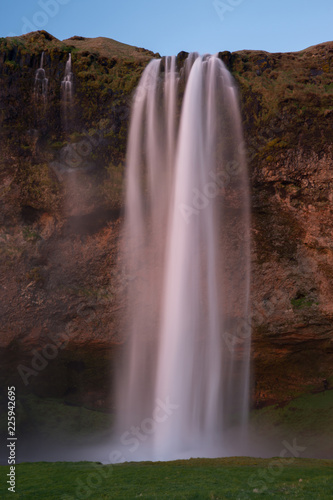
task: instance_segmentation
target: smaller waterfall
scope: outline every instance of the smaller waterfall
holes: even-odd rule
[[[61,87],[63,116],[63,121],[65,130],[69,130],[70,115],[72,107],[73,99],[73,90],[74,92],[72,65],[71,53],[70,53],[67,60],[65,69],[65,73],[64,78],[61,83]]]
[[[36,100],[42,99],[46,104],[47,97],[48,87],[48,78],[46,78],[46,76],[44,68],[43,69],[44,63],[44,52],[42,52],[40,66],[37,70],[35,75],[34,92],[34,96]]]

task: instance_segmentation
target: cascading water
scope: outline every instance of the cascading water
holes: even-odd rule
[[[66,63],[64,79],[61,83],[61,95],[62,105],[63,119],[64,129],[67,131],[69,128],[70,117],[72,110],[74,88],[72,68],[72,65],[71,52]]]
[[[117,379],[117,414],[115,430],[119,452],[116,460],[160,460],[196,456],[221,456],[238,453],[245,438],[249,398],[250,335],[249,293],[250,265],[249,231],[250,215],[248,180],[237,94],[232,77],[218,57],[190,54],[181,71],[177,73],[175,57],[152,61],[144,72],[135,95],[128,142],[125,226],[122,247],[125,274],[129,282],[125,328],[128,333],[127,348]]]
[[[34,90],[34,95],[36,100],[42,99],[45,104],[47,100],[48,84],[48,78],[46,78],[46,74],[44,68],[44,52],[42,52],[40,64],[40,66],[37,70],[35,75]]]

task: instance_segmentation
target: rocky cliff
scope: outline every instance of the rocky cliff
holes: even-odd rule
[[[0,169],[0,279],[1,323],[0,346],[2,358],[1,386],[17,384],[21,392],[61,398],[69,403],[95,408],[112,407],[109,388],[115,357],[119,355],[123,338],[119,323],[123,305],[118,293],[131,285],[118,264],[117,246],[121,228],[124,162],[131,98],[144,67],[156,54],[103,38],[87,39],[77,36],[62,42],[42,31],[16,38],[0,39],[0,130],[1,146]],[[223,52],[219,54],[239,84],[252,193],[252,231],[253,401],[257,406],[288,400],[303,392],[316,391],[333,384],[333,213],[332,209],[333,193],[333,45],[329,42],[297,53],[271,54],[257,51]],[[66,128],[61,105],[61,84],[69,52],[72,56],[75,92]],[[48,79],[47,95],[43,97],[34,84],[43,51],[45,75]],[[180,66],[187,54],[179,53],[177,60]]]

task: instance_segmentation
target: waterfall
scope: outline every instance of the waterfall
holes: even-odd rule
[[[69,130],[70,114],[72,111],[73,98],[74,88],[73,81],[72,64],[71,53],[69,53],[68,59],[66,63],[65,72],[64,78],[61,83],[61,98],[62,102],[63,118],[64,128],[67,132],[68,128]]]
[[[44,52],[43,50],[41,57],[40,66],[37,70],[35,75],[34,90],[34,96],[37,101],[41,98],[45,105],[47,100],[48,84],[48,79],[46,78],[46,74],[44,68]]]
[[[152,61],[144,71],[134,98],[128,142],[125,217],[122,251],[128,286],[124,327],[127,333],[126,349],[117,375],[115,439],[122,460],[161,460],[201,456],[224,456],[241,452],[246,436],[249,400],[250,337],[251,333],[249,305],[250,251],[249,239],[250,211],[248,180],[237,91],[232,77],[218,56],[189,55],[182,69],[177,71],[175,57]]]

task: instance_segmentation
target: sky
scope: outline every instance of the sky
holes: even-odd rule
[[[125,43],[145,48],[164,55],[173,55],[182,50],[190,52],[197,51],[202,54],[227,50],[234,51],[245,49],[279,52],[297,51],[319,43],[333,40],[333,0],[110,0],[1,0],[0,11],[0,37],[19,35],[42,28],[61,40],[77,35],[88,37],[104,36]]]

